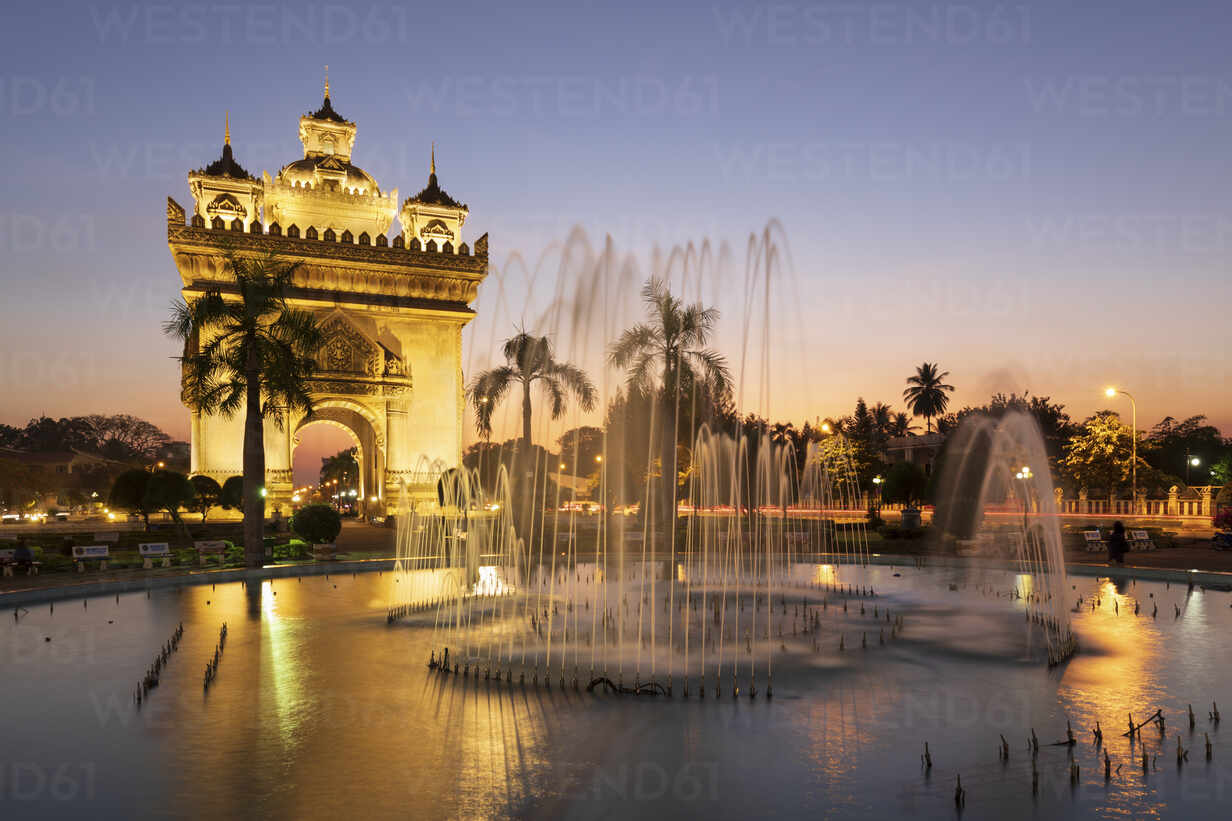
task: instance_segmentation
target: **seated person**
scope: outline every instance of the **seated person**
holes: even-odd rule
[[[34,558],[33,553],[28,546],[23,543],[16,547],[13,560],[15,566],[19,568],[25,568],[28,572],[33,563]]]

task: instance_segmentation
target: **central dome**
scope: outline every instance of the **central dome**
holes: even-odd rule
[[[302,159],[291,162],[282,168],[277,175],[278,181],[291,186],[305,186],[327,190],[340,190],[349,193],[372,194],[379,195],[381,192],[374,178],[361,168],[335,155],[314,153]]]

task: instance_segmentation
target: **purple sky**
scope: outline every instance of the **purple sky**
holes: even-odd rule
[[[1030,390],[1064,402],[1078,418],[1104,405],[1099,390],[1112,381],[1135,391],[1144,428],[1164,416],[1203,413],[1231,433],[1228,252],[1232,237],[1232,8],[1210,2],[1026,3],[609,3],[219,4],[46,2],[5,9],[1,37],[0,107],[6,124],[0,348],[0,421],[17,425],[40,413],[132,412],[185,437],[188,419],[178,403],[175,347],[158,330],[179,283],[164,240],[164,197],[189,202],[185,174],[219,156],[224,111],[229,110],[237,160],[258,175],[299,157],[296,118],[321,103],[322,64],[329,63],[335,108],[360,126],[354,160],[403,197],[423,186],[430,141],[434,140],[442,185],[471,206],[468,236],[490,231],[494,260],[504,266],[511,251],[533,258],[577,225],[637,255],[710,236],[742,253],[746,236],[778,218],[790,253],[796,317],[774,328],[783,370],[772,411],[799,419],[848,411],[857,394],[899,405],[903,379],[921,360],[939,361],[952,372],[956,404],[983,402],[993,389]],[[807,371],[808,395],[788,388]]]

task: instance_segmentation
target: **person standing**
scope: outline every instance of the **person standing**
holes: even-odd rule
[[[1114,563],[1118,565],[1123,565],[1125,555],[1129,550],[1129,546],[1125,536],[1125,529],[1123,523],[1119,520],[1114,523],[1111,534],[1108,540],[1108,558],[1110,563]]]

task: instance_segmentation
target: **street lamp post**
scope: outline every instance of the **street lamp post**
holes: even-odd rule
[[[1027,484],[1028,480],[1032,478],[1033,474],[1029,466],[1024,465],[1016,474],[1015,478],[1022,482],[1021,489],[1023,512],[1023,523],[1025,532],[1029,532],[1028,514],[1030,499],[1029,488]]]
[[[1136,471],[1136,441],[1137,437],[1136,416],[1136,402],[1134,398],[1129,392],[1112,387],[1107,387],[1104,395],[1109,398],[1114,398],[1119,394],[1128,398],[1131,403],[1132,434],[1131,439],[1131,514],[1137,514]]]
[[[1186,457],[1186,485],[1189,486],[1190,482],[1190,467],[1198,467],[1201,463],[1200,457],[1195,456],[1191,456],[1187,450]]]

